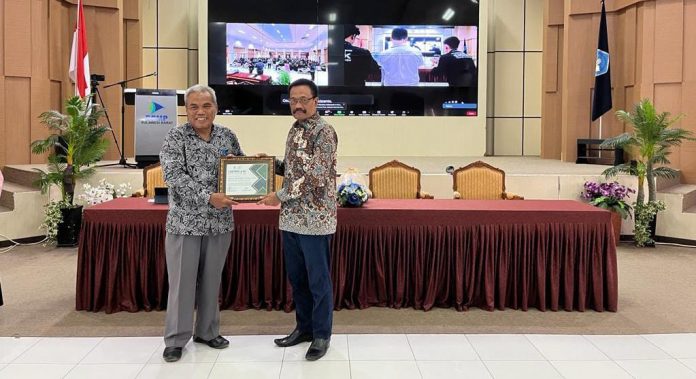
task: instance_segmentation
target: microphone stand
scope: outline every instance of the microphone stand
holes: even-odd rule
[[[122,99],[121,108],[121,148],[119,148],[118,141],[114,138],[117,149],[121,155],[118,163],[102,165],[97,167],[119,166],[126,168],[137,168],[137,165],[132,163],[128,163],[125,157],[125,146],[122,145],[125,143],[124,137],[125,139],[125,84],[129,82],[157,75],[156,70],[155,72],[145,75],[120,81],[104,86],[104,89],[118,85],[121,87],[121,101]]]

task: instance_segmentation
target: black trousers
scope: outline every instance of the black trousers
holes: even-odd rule
[[[286,271],[293,290],[293,298],[295,303],[297,328],[303,332],[312,333],[314,338],[320,338],[329,339],[331,335],[333,315],[333,288],[330,273],[330,242],[333,235],[305,235],[283,231],[282,236]]]

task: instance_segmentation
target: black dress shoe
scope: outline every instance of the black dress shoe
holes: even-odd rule
[[[183,347],[166,347],[164,350],[163,355],[163,359],[167,362],[175,362],[181,359]]]
[[[294,346],[300,343],[312,341],[313,337],[311,333],[302,332],[298,329],[295,329],[291,334],[283,338],[277,339],[273,339],[275,344],[280,347],[287,347]]]
[[[330,339],[316,338],[312,342],[306,354],[306,359],[310,361],[315,361],[323,357],[327,353],[330,343]]]
[[[193,341],[196,343],[200,343],[205,344],[212,348],[217,349],[223,349],[228,347],[229,345],[229,341],[223,337],[222,336],[218,336],[213,339],[209,340],[205,340],[199,337],[194,337]]]

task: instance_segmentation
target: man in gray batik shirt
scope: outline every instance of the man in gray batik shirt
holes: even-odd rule
[[[186,91],[185,99],[188,122],[181,126],[172,128],[165,139],[160,156],[165,181],[169,188],[169,211],[167,216],[165,245],[167,268],[169,279],[169,293],[166,319],[164,360],[168,362],[178,361],[182,355],[183,348],[193,335],[195,343],[202,343],[217,349],[226,348],[230,343],[219,334],[219,309],[218,298],[222,272],[231,240],[231,233],[234,227],[231,206],[238,204],[222,193],[218,193],[218,182],[219,160],[221,156],[231,155],[240,156],[244,155],[235,134],[230,129],[212,124],[218,109],[214,90],[207,86],[195,85]],[[194,335],[194,305],[197,309]]]

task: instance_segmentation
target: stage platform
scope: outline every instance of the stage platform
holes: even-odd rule
[[[342,173],[353,167],[367,176],[370,169],[394,159],[421,170],[422,178],[422,189],[439,198],[452,198],[452,177],[444,171],[448,166],[461,167],[478,160],[482,160],[505,171],[507,190],[530,199],[577,199],[578,189],[587,179],[597,179],[608,166],[581,164],[529,157],[367,157],[344,156],[338,158],[337,173]],[[142,170],[115,166],[97,167],[97,174],[89,180],[89,183],[98,183],[103,177],[113,184],[130,183],[134,191],[142,186]],[[34,168],[45,169],[45,165],[9,165],[6,169],[19,171],[20,175],[28,176],[27,180],[21,180],[24,185],[31,185],[31,181],[35,180]],[[105,165],[116,163],[116,161],[103,161]],[[82,193],[80,185],[77,193]]]
[[[338,156],[338,174],[354,168],[367,177],[369,170],[394,159],[422,170],[421,188],[438,199],[452,199],[452,176],[445,171],[448,166],[461,167],[478,160],[484,161],[506,172],[506,191],[522,196],[526,199],[559,199],[578,200],[584,181],[603,179],[601,173],[609,166],[571,163],[534,157],[478,157],[468,156],[446,157],[416,157],[412,156],[394,157],[372,156],[368,157]],[[0,226],[1,234],[16,238],[35,236],[43,214],[43,205],[47,200],[47,196],[41,196],[31,186],[36,177],[35,168],[45,169],[45,165],[7,165],[3,170],[7,187],[0,198]],[[666,219],[664,234],[659,234],[662,227],[658,223],[658,235],[672,235],[676,238],[696,239],[683,225],[696,225],[696,186],[681,184],[679,179],[658,181],[658,196],[667,201],[675,215]],[[97,167],[97,173],[87,183],[95,184],[104,179],[113,184],[130,183],[132,191],[142,188],[143,177],[141,169],[124,168],[119,166]],[[632,176],[621,176],[616,180],[635,189],[638,181]],[[624,221],[621,234],[632,234],[632,221]],[[82,182],[77,187],[77,196],[83,192]],[[113,164],[117,161],[102,161],[103,165]],[[16,208],[22,209],[21,215],[12,211]],[[134,162],[133,158],[129,158],[128,162]],[[51,198],[58,197],[55,192]],[[7,213],[15,213],[12,217]],[[6,239],[0,236],[0,241]]]

